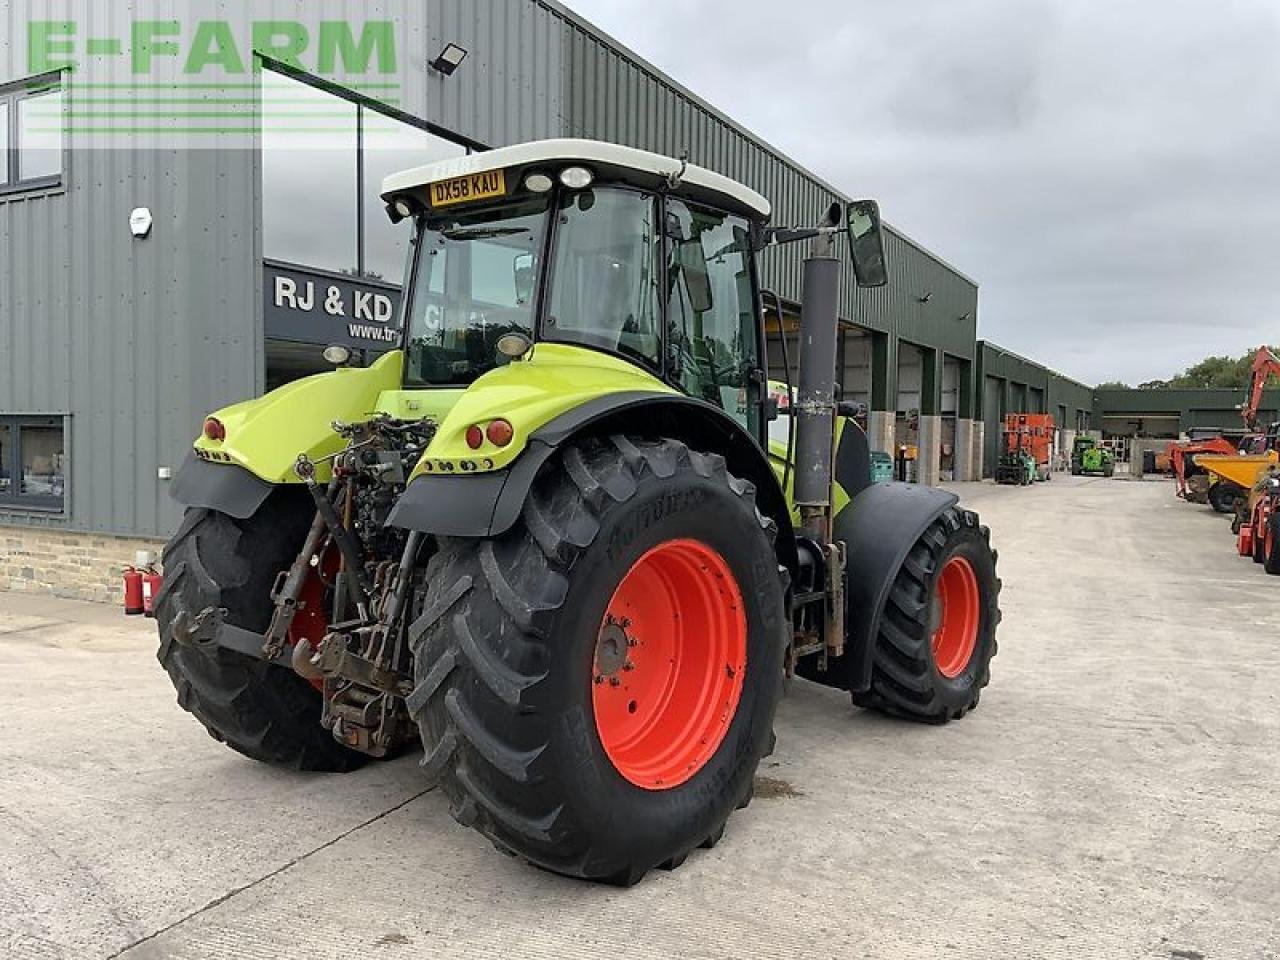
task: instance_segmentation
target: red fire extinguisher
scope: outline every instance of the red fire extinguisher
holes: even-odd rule
[[[154,567],[148,566],[142,577],[142,597],[143,611],[147,617],[155,617],[155,601],[161,589],[163,581],[162,575],[156,571]]]
[[[124,569],[123,573],[124,587],[124,611],[126,615],[140,615],[144,613],[144,599],[143,576],[142,572],[131,566]]]

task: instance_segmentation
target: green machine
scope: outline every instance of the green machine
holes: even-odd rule
[[[1085,435],[1076,436],[1073,445],[1071,459],[1071,475],[1098,475],[1109,477],[1114,475],[1115,463],[1112,451],[1101,446],[1095,438]]]

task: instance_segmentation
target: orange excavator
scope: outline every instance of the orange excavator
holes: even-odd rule
[[[1251,364],[1245,402],[1239,406],[1247,434],[1237,442],[1223,436],[1210,437],[1171,442],[1168,446],[1169,462],[1177,481],[1176,495],[1191,502],[1204,503],[1222,499],[1222,504],[1214,503],[1215,509],[1231,513],[1231,505],[1224,500],[1226,489],[1217,492],[1221,495],[1214,499],[1210,479],[1212,474],[1194,461],[1197,455],[1209,455],[1262,454],[1271,445],[1259,429],[1258,414],[1265,386],[1272,375],[1280,377],[1280,360],[1269,346],[1259,347]]]
[[[1241,413],[1250,434],[1258,434],[1258,411],[1268,379],[1272,376],[1280,377],[1280,360],[1269,346],[1259,346],[1251,365],[1250,376],[1246,391],[1246,402],[1241,408]]]

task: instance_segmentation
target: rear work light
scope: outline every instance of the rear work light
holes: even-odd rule
[[[225,426],[217,419],[213,417],[209,417],[204,421],[203,428],[203,433],[206,438],[212,441],[224,441],[226,434]]]

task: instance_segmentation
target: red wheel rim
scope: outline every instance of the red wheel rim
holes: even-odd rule
[[[936,668],[944,677],[953,678],[961,674],[968,665],[976,646],[980,615],[980,596],[976,574],[970,562],[962,557],[954,556],[945,563],[937,581],[935,592],[937,607],[936,628],[930,641]]]
[[[642,554],[623,578],[610,600],[598,634],[592,673],[592,702],[598,736],[611,763],[627,781],[650,791],[674,788],[692,778],[717,751],[735,715],[743,687],[746,663],[747,627],[740,589],[725,559],[708,545],[690,538],[667,541]]]

